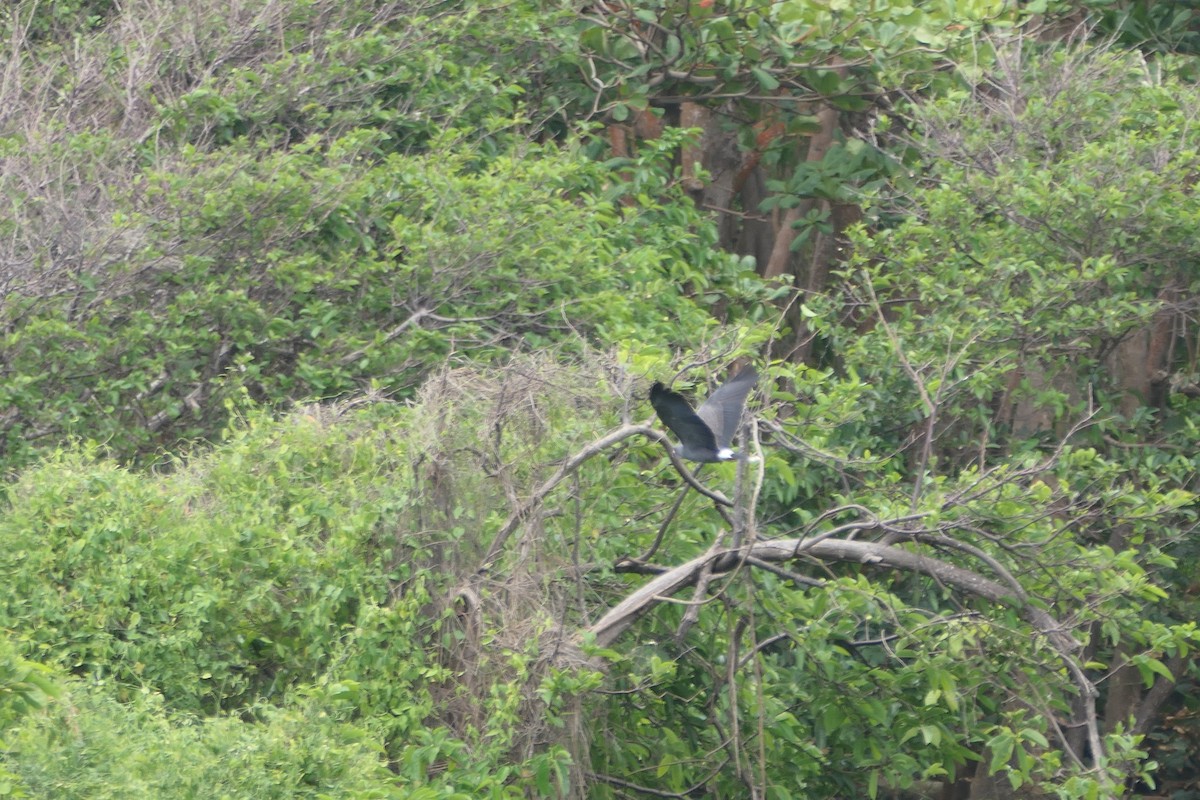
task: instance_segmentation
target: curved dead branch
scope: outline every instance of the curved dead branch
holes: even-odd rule
[[[523,520],[539,507],[547,495],[552,491],[568,476],[574,473],[584,462],[619,442],[634,435],[643,435],[661,444],[668,454],[676,470],[684,481],[702,495],[710,499],[718,506],[733,506],[732,502],[722,493],[709,489],[699,482],[676,455],[666,436],[647,425],[639,424],[627,424],[590,443],[561,463],[558,470],[548,479],[518,508],[513,512],[496,534],[482,562],[480,570],[485,569],[495,561],[509,538]]]
[[[1053,647],[1085,702],[1084,723],[1089,744],[1095,753],[1103,753],[1095,707],[1096,689],[1074,654],[1082,647],[1065,626],[1044,610],[1029,603],[1013,587],[990,579],[970,570],[918,553],[879,543],[817,537],[756,542],[737,549],[712,549],[684,564],[658,575],[615,606],[599,620],[577,634],[577,643],[591,635],[599,647],[608,647],[644,613],[686,587],[733,569],[784,562],[807,556],[829,560],[867,564],[924,574],[960,591],[994,603],[1015,608]],[[1071,750],[1064,738],[1064,747]]]
[[[642,615],[659,602],[694,583],[707,566],[720,564],[754,564],[750,559],[771,563],[785,562],[806,555],[822,559],[869,564],[925,574],[960,591],[995,603],[1014,607],[1066,658],[1081,646],[1062,624],[1045,611],[1024,602],[1009,587],[971,571],[940,560],[906,550],[882,544],[841,539],[785,539],[759,542],[738,551],[728,550],[707,553],[655,577],[615,606],[600,619],[580,633],[594,635],[597,645],[608,647]]]

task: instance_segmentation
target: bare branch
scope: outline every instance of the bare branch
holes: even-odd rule
[[[391,330],[380,340],[358,349],[342,357],[340,363],[344,366],[352,364],[364,355],[369,347],[389,343],[398,337],[412,325],[418,325],[425,316],[433,316],[431,309],[419,308],[410,316]]]
[[[666,532],[679,510],[685,497],[690,490],[690,486],[680,490],[671,508],[660,525],[658,532],[654,540],[647,550],[640,556],[633,560],[639,563],[648,562],[656,553],[665,537]],[[699,473],[700,467],[695,471]]]
[[[665,435],[646,425],[631,424],[622,426],[583,447],[579,452],[562,462],[558,470],[548,479],[514,512],[497,532],[481,564],[481,569],[485,569],[493,563],[518,525],[540,506],[547,495],[586,461],[625,439],[635,435],[643,435],[663,445],[680,475],[692,488],[720,505],[731,506],[732,502],[721,493],[704,487],[682,463],[671,447]]]
[[[996,603],[1016,608],[1055,648],[1067,662],[1080,645],[1063,625],[1042,609],[1023,603],[1009,587],[971,571],[928,556],[881,544],[846,540],[823,539],[819,541],[800,539],[761,541],[738,552],[729,550],[706,553],[656,577],[631,594],[583,632],[594,635],[599,646],[609,646],[643,614],[658,603],[697,581],[706,565],[728,563],[740,566],[752,558],[768,562],[786,562],[803,554],[822,559],[875,565],[925,574],[968,594]]]

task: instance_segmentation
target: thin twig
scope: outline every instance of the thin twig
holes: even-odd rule
[[[677,457],[665,435],[646,425],[633,424],[619,427],[585,446],[575,454],[561,463],[559,469],[513,512],[497,532],[480,566],[480,571],[487,569],[495,560],[518,525],[539,507],[549,493],[585,462],[616,444],[634,435],[643,435],[661,444],[667,452],[680,476],[694,489],[718,505],[718,511],[723,513],[720,506],[731,506],[732,502],[721,493],[703,486]]]
[[[674,519],[691,487],[686,485],[679,493],[671,508],[661,524],[654,540],[646,552],[634,560],[642,563],[647,562],[652,558],[659,548],[671,523]],[[698,475],[703,468],[703,463],[696,470],[694,474]]]

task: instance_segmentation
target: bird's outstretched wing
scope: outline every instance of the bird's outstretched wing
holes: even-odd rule
[[[757,382],[758,376],[753,367],[747,367],[714,391],[699,408],[695,413],[712,432],[717,449],[728,448],[736,431],[747,395]]]
[[[662,423],[674,433],[681,443],[692,448],[716,451],[716,442],[713,432],[701,417],[694,411],[683,396],[666,388],[663,384],[655,382],[650,391],[650,401]]]

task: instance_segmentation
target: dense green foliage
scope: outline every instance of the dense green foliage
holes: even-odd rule
[[[1159,785],[1184,800],[1196,740],[1196,532],[1200,385],[1196,174],[1200,93],[1190,81],[1191,18],[1120,3],[828,3],[457,4],[327,0],[27,1],[8,7],[1,22],[9,64],[0,88],[0,261],[0,461],[9,473],[0,525],[0,796],[196,798],[847,797],[1115,797]],[[718,226],[687,192],[678,154],[701,138],[671,127],[610,153],[601,126],[688,102],[711,103],[769,170],[762,218],[803,208],[792,250],[831,235],[838,204],[861,210],[828,283],[800,286],[719,248]],[[743,446],[763,460],[705,467],[709,498],[687,487],[648,427],[647,382],[672,379],[699,394],[737,358],[763,372]],[[1009,35],[1029,17],[1095,8],[1104,30],[1149,41],[1144,52]],[[687,573],[618,620],[611,616],[650,582]],[[832,139],[819,160],[795,144],[823,129]],[[818,344],[795,359],[794,335]]]
[[[508,775],[494,770],[520,733],[512,705],[522,698],[500,693],[471,712],[478,727],[451,731],[457,702],[453,669],[455,616],[441,599],[456,576],[454,551],[476,509],[444,509],[417,488],[411,457],[421,446],[420,414],[380,405],[344,416],[320,409],[298,413],[280,426],[250,423],[218,450],[166,476],[140,475],[78,455],[57,456],[12,486],[3,530],[5,574],[11,576],[3,613],[23,650],[79,678],[59,709],[8,742],[22,786],[36,795],[77,796],[209,796],[213,785],[239,796],[362,796],[448,797],[515,796],[565,768],[561,751],[533,754]],[[501,655],[496,671],[517,669],[523,655]],[[83,720],[77,727],[63,724],[64,713]],[[210,755],[198,762],[187,755],[195,749]]]

